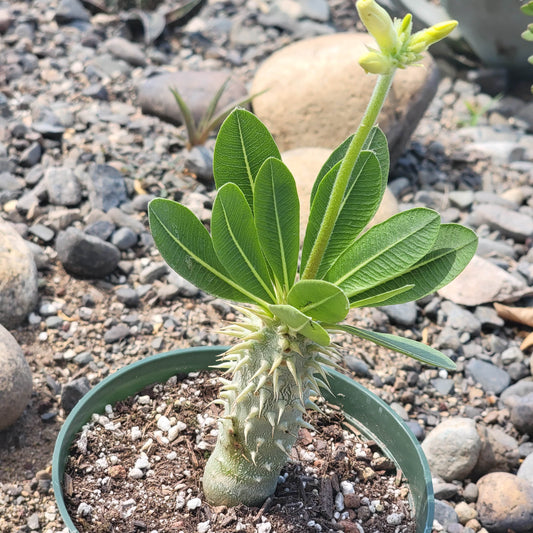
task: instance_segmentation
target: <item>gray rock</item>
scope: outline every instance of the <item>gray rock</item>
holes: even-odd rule
[[[155,262],[148,266],[143,269],[139,275],[139,279],[140,283],[144,284],[151,283],[167,274],[169,270],[168,266],[163,262]]]
[[[501,394],[500,398],[503,402],[506,407],[511,407],[515,403],[517,398],[521,398],[533,393],[533,378],[526,378],[514,384],[509,387]]]
[[[463,496],[466,502],[471,503],[477,501],[478,496],[479,492],[476,484],[471,482],[466,485],[463,490]]]
[[[197,146],[193,147],[185,153],[184,167],[191,173],[195,175],[200,180],[206,182],[211,182],[213,179],[213,152],[208,148],[204,146]]]
[[[119,227],[125,227],[129,228],[134,232],[140,236],[145,230],[144,225],[140,221],[133,217],[125,213],[121,209],[114,207],[112,207],[107,214],[113,223],[114,223]]]
[[[416,421],[412,420],[409,420],[405,422],[406,425],[410,430],[416,438],[418,441],[422,441],[425,437],[425,431],[423,427]]]
[[[201,291],[194,285],[174,271],[172,269],[168,276],[168,281],[177,287],[179,291],[179,295],[189,298],[193,298],[197,296]]]
[[[445,349],[449,349],[455,351],[460,351],[462,344],[457,331],[451,327],[445,326],[441,331],[437,337],[435,341],[435,345],[437,349],[441,350]]]
[[[449,504],[439,500],[435,500],[435,513],[434,518],[439,524],[445,528],[452,524],[458,523],[459,521],[458,516],[453,507]]]
[[[106,344],[111,344],[119,341],[125,338],[130,335],[130,331],[129,327],[125,324],[119,324],[110,328],[104,335],[104,340]]]
[[[484,204],[475,207],[473,214],[483,223],[488,224],[491,229],[499,231],[505,236],[513,239],[518,242],[524,242],[533,235],[533,218],[523,213],[496,205]]]
[[[97,237],[105,241],[112,235],[116,227],[114,223],[109,220],[105,219],[101,219],[94,222],[90,224],[85,228],[84,232],[89,235]]]
[[[530,533],[533,522],[533,484],[509,473],[495,472],[482,477],[477,483],[479,494],[476,507],[481,524],[491,533],[506,533],[510,531],[517,533]]]
[[[478,478],[486,474],[497,471],[506,472],[514,471],[518,464],[519,458],[518,442],[512,437],[499,428],[495,427],[485,427],[478,424],[478,432],[481,438],[482,445],[477,464],[472,473],[473,478]]]
[[[88,364],[93,361],[93,357],[90,351],[85,351],[81,352],[75,356],[73,360],[76,364],[80,366],[84,366]]]
[[[431,380],[431,384],[439,394],[446,395],[453,393],[454,389],[454,383],[453,379],[437,378]]]
[[[42,224],[33,224],[28,230],[31,234],[35,236],[44,242],[50,242],[54,239],[55,233],[52,229]]]
[[[0,430],[4,429],[13,424],[23,412],[30,399],[32,391],[32,377],[30,369],[24,357],[22,350],[13,336],[0,324]]]
[[[115,293],[118,301],[124,303],[128,307],[135,307],[139,304],[140,300],[139,294],[133,289],[129,287],[119,287]]]
[[[65,127],[59,124],[51,122],[41,121],[37,121],[32,124],[32,129],[41,134],[43,137],[54,140],[60,140],[65,132]]]
[[[496,254],[503,257],[508,257],[513,258],[516,256],[516,252],[514,248],[510,245],[505,242],[481,237],[479,238],[478,247],[475,254],[485,258],[494,257],[495,253]]]
[[[138,103],[142,109],[143,113],[155,115],[166,121],[180,125],[182,121],[181,113],[171,92],[170,88],[176,88],[190,109],[194,119],[198,122],[205,112],[210,101],[221,86],[231,74],[229,71],[222,71],[192,71],[163,74],[150,78],[142,83],[138,90]],[[246,98],[247,90],[241,83],[231,79],[217,106],[217,111],[221,110],[232,102]]]
[[[500,317],[498,315],[494,308],[486,306],[479,306],[475,308],[474,316],[480,321],[482,328],[492,328],[503,327],[504,323],[503,319]]]
[[[347,367],[357,375],[363,377],[371,377],[370,370],[368,366],[364,361],[359,358],[355,357],[351,355],[347,355],[344,360]]]
[[[533,393],[517,398],[512,404],[511,409],[511,414],[510,419],[513,424],[518,430],[531,436],[533,436]]]
[[[445,482],[437,478],[433,480],[433,486],[435,498],[439,500],[447,500],[451,499],[457,495],[459,491],[458,485],[453,483]]]
[[[63,388],[61,396],[61,404],[66,412],[70,412],[78,402],[91,388],[89,380],[85,377],[81,377],[68,382]]]
[[[468,190],[466,191],[457,190],[449,192],[449,201],[451,205],[458,208],[462,210],[466,210],[471,206],[474,201],[474,195],[473,191]]]
[[[392,323],[399,325],[408,327],[412,326],[416,323],[417,313],[417,306],[415,302],[406,302],[408,303],[385,306],[379,308],[388,316]]]
[[[88,185],[89,191],[89,199],[92,207],[107,212],[113,207],[117,207],[128,200],[127,190],[124,178],[121,172],[111,166],[99,164],[93,167]]]
[[[145,212],[147,211],[149,202],[156,197],[151,194],[141,194],[135,196],[132,201],[132,206],[136,211]]]
[[[66,231],[60,232],[56,240],[56,249],[58,257],[66,270],[71,273],[77,276],[92,278],[101,278],[111,273],[116,267],[120,259],[120,251],[113,245],[96,237],[86,234],[70,226]]]
[[[467,477],[476,465],[481,448],[481,441],[473,420],[466,418],[454,417],[441,422],[426,438],[422,444],[422,448],[428,460],[432,474],[441,477],[444,481],[461,480]]]
[[[533,452],[527,456],[520,466],[516,474],[518,478],[524,479],[528,481],[533,485]]]
[[[138,45],[120,37],[115,37],[107,40],[104,44],[108,51],[116,58],[121,59],[134,66],[139,66],[143,67],[146,66],[146,59],[145,55]]]
[[[330,12],[328,3],[324,0],[303,0],[299,2],[301,9],[301,13],[302,17],[306,17],[319,22],[327,22],[330,18]]]
[[[114,232],[111,238],[111,243],[121,250],[126,250],[136,245],[138,239],[137,234],[130,229],[131,228],[123,227]]]
[[[478,335],[481,330],[481,323],[471,312],[450,301],[443,301],[441,307],[442,310],[446,316],[446,324],[451,327],[460,331],[465,331],[473,335]]]
[[[533,442],[530,441],[522,443],[519,447],[519,450],[521,458],[525,458],[532,454],[533,454]]]
[[[46,170],[45,174],[45,178],[49,202],[56,205],[69,206],[73,206],[78,205],[81,201],[81,186],[73,171],[69,168],[65,167],[54,167]]]
[[[31,142],[30,146],[23,151],[20,156],[20,165],[23,167],[34,167],[40,161],[42,153],[42,149],[40,144],[36,141],[32,143]]]
[[[32,253],[25,242],[12,225],[0,219],[0,324],[10,328],[19,326],[34,308],[37,302],[38,294],[38,278],[36,264]]]
[[[511,379],[508,373],[504,370],[484,361],[476,359],[471,359],[466,366],[466,375],[471,377],[481,386],[484,391],[499,394],[505,390],[509,386]]]
[[[32,513],[27,519],[27,526],[31,531],[39,530],[40,528],[39,514],[37,513]]]

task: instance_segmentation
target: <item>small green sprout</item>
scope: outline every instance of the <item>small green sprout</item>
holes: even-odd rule
[[[261,505],[274,491],[281,471],[302,427],[312,428],[304,418],[307,409],[320,410],[313,400],[328,386],[328,369],[337,367],[340,355],[331,337],[337,333],[348,333],[431,365],[455,369],[453,361],[432,347],[415,341],[342,323],[352,308],[398,304],[419,299],[446,285],[462,271],[475,253],[478,237],[469,229],[456,224],[442,224],[438,212],[424,208],[409,209],[365,231],[383,197],[389,173],[389,154],[385,134],[374,125],[390,87],[395,69],[419,61],[422,51],[454,28],[455,22],[445,23],[411,36],[410,17],[395,22],[372,0],[358,0],[357,6],[367,27],[375,36],[381,49],[375,51],[379,75],[377,84],[359,128],[332,153],[319,172],[312,189],[310,214],[300,257],[299,200],[294,179],[267,128],[251,113],[241,108],[231,112],[221,126],[215,145],[213,167],[217,195],[213,205],[210,233],[192,211],[180,204],[160,197],[149,204],[150,225],[155,242],[166,262],[185,278],[209,294],[235,301],[245,318],[223,330],[240,341],[220,357],[221,391],[216,403],[222,407],[217,443],[203,474],[204,497],[213,505]]]
[[[191,147],[205,144],[212,131],[217,129],[232,111],[237,107],[244,106],[262,93],[255,94],[238,101],[233,101],[217,114],[215,114],[218,104],[230,81],[230,77],[228,77],[216,92],[207,107],[203,115],[197,124],[190,109],[179,92],[176,88],[172,88],[171,91],[181,112],[187,133],[187,148],[190,149]]]

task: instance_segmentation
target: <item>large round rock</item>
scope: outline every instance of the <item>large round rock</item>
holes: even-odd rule
[[[300,41],[281,49],[268,58],[258,70],[252,84],[251,93],[268,90],[253,100],[252,105],[255,113],[269,128],[281,150],[310,146],[334,148],[355,131],[365,110],[377,78],[364,72],[357,62],[358,58],[367,51],[367,46],[376,46],[373,38],[364,33],[338,33]],[[433,60],[428,55],[423,61],[424,68],[413,68],[398,71],[389,96],[379,119],[379,125],[387,135],[393,161],[402,153],[409,138],[437,90],[439,76]]]
[[[496,472],[488,474],[480,479],[477,484],[479,491],[477,503],[477,509],[481,523],[491,533],[506,533],[510,531],[517,533],[531,533],[533,525],[533,484],[526,480],[509,473]]]
[[[424,441],[422,445],[423,450],[426,455],[432,473],[439,476],[446,481],[461,480],[466,478],[474,468],[478,460],[481,448],[481,440],[476,428],[474,420],[468,418],[454,417],[442,422],[432,431]]]
[[[22,413],[31,397],[32,387],[32,379],[31,372],[20,347],[15,339],[4,327],[0,325],[0,430],[5,429],[15,422]]]
[[[0,220],[0,323],[6,327],[11,328],[18,326],[35,307],[38,296],[38,280],[37,271],[33,255],[23,238],[17,232],[11,224]]]

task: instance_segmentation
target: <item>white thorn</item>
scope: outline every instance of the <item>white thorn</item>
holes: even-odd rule
[[[257,466],[256,463],[256,459],[257,453],[255,451],[251,451],[253,452],[250,452],[250,456],[252,461],[255,466]]]
[[[254,392],[256,393],[263,387],[266,382],[269,376],[263,375],[258,382]]]
[[[244,357],[233,367],[232,372],[234,373],[241,369],[244,366],[250,361],[250,356],[247,355]]]
[[[279,373],[277,369],[275,369],[273,375],[273,385],[274,397],[276,400],[279,396]]]
[[[265,417],[273,428],[275,427],[276,423],[275,413],[271,411],[268,411],[265,415]]]
[[[259,391],[259,411],[258,416],[261,416],[262,413],[267,399],[267,392],[264,388]]]
[[[255,379],[260,375],[265,373],[266,371],[270,366],[268,362],[263,360],[259,368],[250,379],[251,381]]]
[[[256,451],[265,443],[265,439],[261,437],[257,437],[259,438],[256,438]]]
[[[246,396],[246,395],[252,391],[254,387],[254,383],[251,383],[245,387],[238,395],[235,399],[235,403],[240,403]]]
[[[284,360],[283,356],[279,355],[278,355],[272,364],[271,369],[270,367],[269,375],[271,375],[278,367],[283,361]]]
[[[257,407],[253,407],[248,414],[246,418],[246,421],[253,419],[257,417],[259,413],[259,409]]]
[[[263,465],[265,469],[269,472],[273,471],[272,470],[272,464],[270,463],[266,463]]]
[[[284,412],[286,407],[286,402],[282,400],[280,400],[277,402],[278,408],[278,417],[277,421],[279,425],[279,423]]]
[[[248,444],[248,438],[249,432],[252,428],[253,427],[252,423],[248,421],[248,422],[245,423],[244,428],[244,432],[245,442],[247,446]]]

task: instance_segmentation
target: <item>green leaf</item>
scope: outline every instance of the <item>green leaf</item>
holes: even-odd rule
[[[521,35],[522,38],[527,41],[533,41],[533,25],[529,25],[527,30],[523,31]]]
[[[281,160],[274,158],[269,158],[262,165],[256,177],[254,189],[254,217],[261,248],[276,279],[287,289],[293,285],[297,270],[299,250],[299,200],[295,181],[291,173]]]
[[[362,299],[367,298],[403,287],[409,284],[413,284],[414,288],[382,301],[378,305],[392,305],[417,300],[442,288],[459,275],[469,262],[475,253],[477,246],[477,237],[472,230],[456,224],[442,224],[439,229],[438,236],[430,252],[399,276],[369,290],[358,294],[350,299],[351,305]]]
[[[331,341],[328,333],[322,326],[295,308],[290,305],[270,305],[269,309],[281,322],[289,327],[293,331],[302,335],[323,346],[329,346]]]
[[[155,199],[150,202],[148,210],[150,225],[153,238],[162,256],[169,266],[193,284],[208,293],[238,302],[258,303],[257,298],[250,294],[240,289],[220,262],[214,250],[211,237],[206,229],[197,217],[187,208],[173,201],[164,199]]]
[[[439,213],[425,208],[415,208],[395,215],[384,222],[371,228],[356,241],[338,259],[328,272],[325,279],[342,288],[349,298],[359,293],[381,284],[401,274],[425,255],[432,247],[438,235],[440,223]]]
[[[387,140],[385,134],[375,125],[371,130],[361,150],[366,150],[373,151],[378,160],[381,171],[382,185],[384,191],[388,178],[390,161]],[[322,180],[331,169],[339,162],[343,159],[354,136],[353,134],[334,150],[322,167],[314,183],[311,195],[311,201],[310,205],[312,205],[315,195]]]
[[[213,206],[211,228],[214,249],[220,261],[235,282],[254,295],[264,301],[271,302],[275,300],[266,263],[262,254],[251,210],[241,190],[234,183],[227,183],[219,190]]]
[[[265,126],[251,113],[243,109],[235,109],[226,119],[220,128],[215,145],[213,161],[213,170],[216,187],[220,188],[226,183],[235,183],[242,191],[250,207],[253,208],[253,185],[258,171],[264,161],[270,157],[281,159],[279,151],[271,135]]]
[[[301,280],[294,285],[288,295],[288,303],[310,317],[315,320],[331,322],[340,322],[345,318],[349,310],[349,303],[348,299],[341,289],[332,284],[322,280]]]
[[[522,12],[526,15],[531,16],[533,16],[533,1],[532,3],[531,1],[526,4],[522,6],[521,7]]]
[[[384,347],[411,357],[421,362],[429,365],[441,367],[448,370],[455,370],[456,366],[454,362],[436,349],[419,342],[389,334],[370,331],[343,324],[335,327],[341,330]]]
[[[172,87],[171,91],[178,106],[182,115],[183,120],[186,127],[188,139],[188,144],[191,146],[197,144],[197,140],[198,130],[196,123],[188,106],[177,89]]]
[[[382,197],[381,188],[375,184],[381,182],[380,167],[374,152],[363,151],[360,155],[350,177],[344,194],[339,213],[333,232],[327,246],[318,271],[316,277],[322,278],[329,268],[342,253],[350,246],[372,218],[377,210]],[[302,252],[302,269],[304,269],[310,253],[324,219],[327,207],[331,197],[331,193],[338,169],[340,164],[338,163],[324,178],[320,184],[318,191],[312,206]]]
[[[352,298],[350,307],[352,308],[376,306],[389,299],[394,296],[401,294],[413,288],[415,284],[410,284],[404,286],[397,289],[393,289],[386,292],[377,294],[374,296],[370,296],[366,298],[360,299],[358,295]]]

